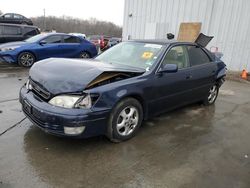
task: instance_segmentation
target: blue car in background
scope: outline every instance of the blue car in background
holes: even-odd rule
[[[18,42],[13,42],[7,43],[0,45],[0,61],[10,63],[17,63],[21,66],[26,67],[30,67],[37,61],[44,59],[53,57],[64,58],[91,58],[97,55],[96,46],[90,42],[81,37],[60,33],[49,33],[45,34],[40,34],[30,38],[24,41]]]

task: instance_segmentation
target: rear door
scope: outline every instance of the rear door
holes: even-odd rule
[[[198,46],[194,45],[187,45],[187,50],[191,67],[191,73],[192,79],[191,77],[192,91],[193,95],[192,96],[194,101],[200,99],[202,99],[206,96],[209,89],[215,82],[216,80],[216,75],[217,67],[216,63],[214,63],[202,48]]]
[[[38,28],[30,27],[25,26],[23,29],[23,34],[25,39],[29,38],[38,34],[37,29]]]
[[[21,24],[23,21],[23,16],[22,16],[18,14],[13,14],[13,22],[17,24]]]
[[[61,44],[60,44],[62,52],[63,52],[63,57],[73,58],[74,57],[80,57],[80,53],[85,50],[81,48],[81,41],[79,37],[67,35],[64,35],[63,38],[63,40]]]

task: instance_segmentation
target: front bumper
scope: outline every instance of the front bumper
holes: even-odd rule
[[[7,52],[1,52],[0,50],[0,62],[12,63],[16,63],[17,61],[17,55]]]
[[[74,137],[85,138],[93,136],[102,135],[106,134],[107,119],[110,113],[110,109],[106,109],[99,111],[95,111],[88,109],[67,109],[53,106],[44,101],[37,96],[31,91],[28,92],[26,88],[22,86],[20,93],[19,99],[24,113],[33,123],[46,132],[49,133],[60,136]],[[79,135],[69,135],[64,133],[64,127],[81,127],[83,126],[85,127],[84,131]],[[26,107],[28,103],[29,108]]]

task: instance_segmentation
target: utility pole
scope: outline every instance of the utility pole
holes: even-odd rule
[[[43,30],[46,31],[46,16],[45,7],[43,10],[44,15],[42,16],[44,16],[43,25]]]

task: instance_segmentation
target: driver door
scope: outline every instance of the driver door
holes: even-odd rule
[[[158,71],[167,64],[177,64],[178,68],[177,72],[170,73],[158,72],[154,75],[154,79],[152,79],[152,84],[153,86],[151,95],[153,99],[150,108],[150,113],[155,115],[162,112],[181,106],[185,104],[190,100],[192,93],[192,89],[190,83],[191,76],[190,71],[190,66],[186,47],[184,46],[175,46],[170,49],[162,60],[161,65]]]
[[[63,57],[63,53],[60,45],[62,44],[62,36],[60,35],[51,35],[41,41],[40,42],[39,46],[36,50],[39,55],[40,59],[43,59],[53,57]]]

